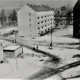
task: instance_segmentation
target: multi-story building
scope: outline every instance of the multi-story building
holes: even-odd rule
[[[77,0],[77,1],[73,9],[73,37],[78,38],[80,38],[80,0]]]
[[[18,30],[19,36],[23,36],[32,37],[40,36],[42,34],[47,33],[45,32],[49,31],[55,27],[54,24],[54,11],[50,8],[48,6],[40,5],[28,5],[30,4],[23,6],[18,12],[18,27],[19,25]]]

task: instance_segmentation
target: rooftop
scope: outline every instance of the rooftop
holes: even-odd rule
[[[22,46],[7,46],[9,47],[5,47],[4,50],[9,50],[13,51],[21,47]]]
[[[49,6],[41,5],[37,5],[27,4],[28,6],[37,12],[44,11],[52,11],[52,10]]]

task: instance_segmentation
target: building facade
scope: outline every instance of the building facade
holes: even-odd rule
[[[55,27],[54,22],[54,11],[52,11],[52,9],[47,6],[40,5],[42,6],[36,5],[26,5],[20,9],[17,14],[18,14],[18,32],[19,36],[35,37],[40,36],[42,34],[47,33],[45,32],[49,31]]]
[[[78,0],[75,5],[73,9],[73,37],[78,38],[80,38],[80,0]]]

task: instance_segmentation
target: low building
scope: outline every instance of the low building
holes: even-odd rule
[[[45,34],[46,32],[51,30],[51,29],[55,28],[54,21],[54,14],[55,16],[54,12],[50,7],[42,5],[35,5],[29,4],[24,6],[17,12],[18,18],[18,34],[19,36],[34,37],[40,36],[41,34]]]
[[[5,59],[6,58],[15,58],[20,54],[22,53],[22,47],[20,46],[10,46],[6,47],[3,49]]]
[[[1,43],[0,46],[0,61],[3,61],[3,47]]]

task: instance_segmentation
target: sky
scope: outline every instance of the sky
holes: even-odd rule
[[[48,5],[53,8],[55,8],[59,7],[63,5],[69,4],[73,6],[75,5],[73,4],[75,4],[77,0],[0,0],[0,8],[12,8],[21,7],[28,3],[39,4],[44,4]]]

